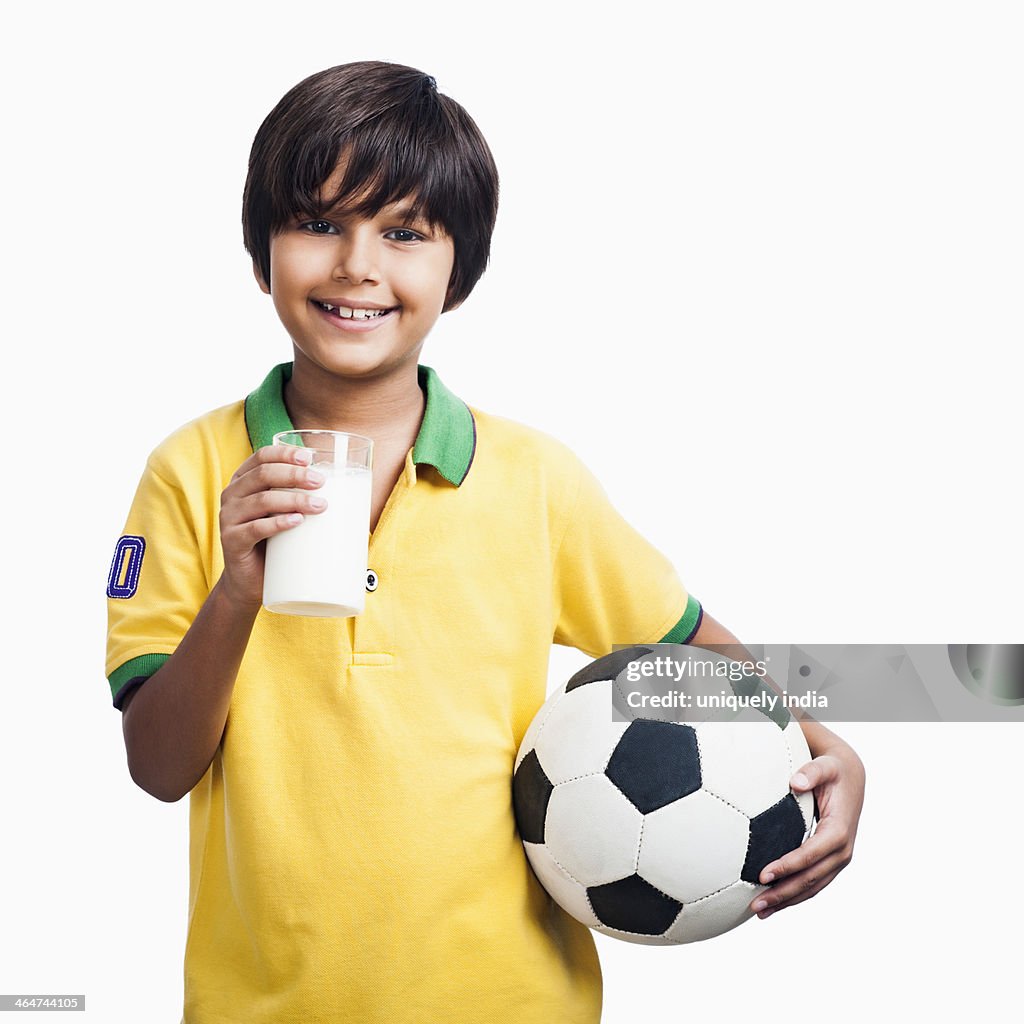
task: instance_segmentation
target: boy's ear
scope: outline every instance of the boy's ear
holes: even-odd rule
[[[272,294],[269,286],[265,280],[257,264],[255,259],[252,264],[254,276],[261,290],[266,294]]]

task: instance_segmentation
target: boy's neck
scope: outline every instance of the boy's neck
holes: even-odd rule
[[[385,443],[397,436],[416,436],[425,408],[425,395],[418,382],[417,364],[413,362],[390,373],[371,378],[343,378],[330,373],[312,363],[297,352],[291,377],[285,386],[284,399],[294,429],[326,429],[360,434]]]

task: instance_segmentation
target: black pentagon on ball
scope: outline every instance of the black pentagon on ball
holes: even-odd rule
[[[595,660],[573,675],[567,683],[565,689],[566,693],[584,685],[599,681],[614,680],[630,663],[650,653],[653,649],[649,647],[630,647],[609,654]]]
[[[602,885],[588,888],[587,893],[592,909],[603,925],[622,931],[648,935],[660,935],[668,929],[682,909],[682,904],[663,893],[635,874],[626,878]]]
[[[641,719],[631,723],[620,738],[604,771],[612,783],[645,815],[701,788],[701,771],[696,734],[690,725]]]
[[[521,839],[526,842],[544,843],[544,826],[548,804],[554,787],[544,772],[535,750],[531,750],[522,760],[513,777],[513,802],[515,815]]]
[[[791,793],[770,808],[750,820],[750,835],[747,854],[741,874],[743,880],[757,885],[761,871],[772,861],[779,858],[797,848],[803,841],[805,826],[803,816],[796,798]]]

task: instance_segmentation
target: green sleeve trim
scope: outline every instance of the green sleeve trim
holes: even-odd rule
[[[698,631],[703,613],[701,605],[692,595],[688,595],[688,602],[683,615],[672,629],[659,642],[666,643],[685,644],[690,642]]]
[[[164,663],[170,655],[164,654],[148,654],[134,658],[123,664],[112,673],[108,678],[115,703],[119,692],[129,680],[140,676],[148,677],[153,675]]]

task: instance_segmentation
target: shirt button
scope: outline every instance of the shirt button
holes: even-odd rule
[[[377,589],[379,580],[377,573],[373,569],[368,569],[366,575],[366,588],[367,592],[373,592]]]

